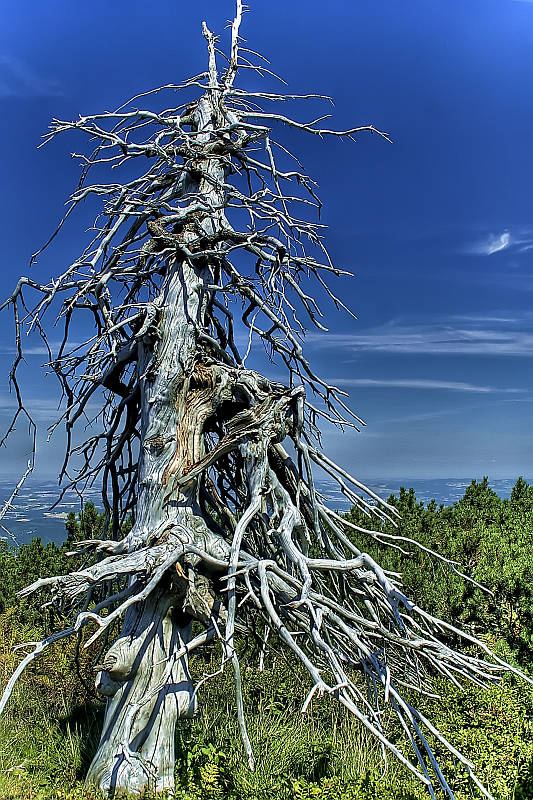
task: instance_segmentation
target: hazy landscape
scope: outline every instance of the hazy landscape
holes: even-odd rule
[[[67,491],[61,501],[53,508],[60,494],[57,483],[50,481],[34,482],[28,480],[15,500],[13,509],[9,511],[4,520],[4,524],[12,537],[4,533],[0,538],[4,538],[12,544],[27,544],[33,537],[40,537],[45,544],[49,542],[60,544],[65,538],[64,522],[68,513],[72,511],[79,512],[81,507],[80,498],[73,490]],[[367,483],[368,487],[385,499],[392,494],[398,495],[400,486],[414,489],[417,500],[426,504],[433,499],[439,504],[452,505],[462,497],[471,480],[466,478],[410,479],[402,481],[394,478],[370,480]],[[318,482],[318,487],[330,504],[343,511],[349,510],[351,504],[343,497],[336,484],[326,481]],[[489,480],[490,487],[502,498],[508,498],[518,476],[511,478]],[[99,487],[84,489],[84,502],[93,502],[97,507],[101,507]],[[3,504],[13,490],[13,483],[2,479],[0,483],[0,503]],[[526,481],[531,484],[533,479],[526,476]]]

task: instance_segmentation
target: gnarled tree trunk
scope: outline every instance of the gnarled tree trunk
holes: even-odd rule
[[[204,422],[213,412],[214,392],[198,360],[198,332],[202,329],[206,306],[206,287],[212,280],[212,271],[208,266],[198,267],[176,258],[168,269],[165,286],[156,305],[154,327],[147,326],[139,345],[137,368],[141,397],[141,451],[138,469],[138,495],[134,527],[122,546],[133,554],[149,544],[162,547],[170,555],[155,573],[162,582],[143,601],[128,608],[121,637],[109,649],[95,683],[100,693],[109,695],[101,740],[86,779],[106,792],[120,788],[136,794],[146,789],[174,790],[174,750],[175,728],[178,717],[193,715],[195,704],[186,651],[177,658],[191,638],[191,616],[208,619],[212,602],[195,591],[193,572],[189,576],[178,561],[185,540],[203,542],[209,535],[198,501],[196,482],[180,487],[175,484],[204,454]],[[213,183],[220,186],[221,166],[214,160],[205,167],[214,182],[186,179],[178,194],[195,193],[208,208],[218,202]],[[212,111],[206,99],[198,105],[192,123],[202,138],[209,135]],[[173,245],[186,244],[194,234],[186,228],[175,235]],[[214,233],[213,215],[204,215],[205,234]],[[158,224],[152,223],[152,242],[157,242]],[[173,543],[177,531],[181,537]]]
[[[189,674],[186,653],[175,661],[175,655],[191,639],[191,618],[183,610],[186,593],[167,579],[143,600],[128,609],[121,636],[108,651],[96,680],[96,687],[103,695],[110,695],[99,746],[88,773],[87,782],[107,791],[121,788],[134,793],[147,788],[172,790],[174,786],[174,745],[176,720],[180,715],[190,716],[194,710],[193,688]],[[142,447],[139,475],[140,490],[134,527],[126,545],[133,553],[140,544],[163,542],[173,528],[189,529],[200,513],[194,494],[184,493],[178,499],[168,496],[169,473],[202,454],[195,452],[202,421],[194,414],[204,409],[190,408],[183,391],[184,374],[196,354],[194,322],[203,312],[203,279],[188,265],[175,264],[165,292],[155,353],[147,331],[144,355],[138,366],[141,375]]]
[[[177,661],[173,657],[190,638],[191,625],[184,621],[181,606],[183,599],[164,585],[147,598],[141,607],[136,606],[129,610],[122,634],[107,653],[96,681],[96,686],[100,693],[109,697],[99,746],[87,775],[87,783],[96,785],[110,794],[117,788],[125,788],[131,793],[141,793],[148,785],[155,790],[174,789],[174,754],[175,727],[178,716],[192,716],[195,705],[192,684],[185,655]]]

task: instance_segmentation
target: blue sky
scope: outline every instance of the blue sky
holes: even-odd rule
[[[357,274],[339,289],[359,318],[328,312],[329,335],[309,337],[309,351],[321,373],[350,391],[352,407],[368,422],[366,430],[352,436],[325,431],[328,450],[362,478],[471,477],[532,475],[533,231],[533,3],[528,0],[331,0],[328,4],[309,1],[252,0],[242,28],[250,46],[266,55],[294,92],[330,93],[335,101],[335,122],[340,128],[371,123],[390,133],[393,144],[365,135],[355,143],[308,138],[291,131],[285,140],[319,182],[330,250],[336,262]],[[78,145],[71,136],[36,149],[52,115],[64,119],[117,106],[133,94],[169,82],[177,82],[206,68],[201,20],[220,33],[233,10],[231,0],[210,0],[193,4],[162,0],[152,8],[136,0],[82,3],[3,0],[0,39],[0,150],[2,154],[3,294],[8,294],[20,274],[28,272],[28,258],[53,229],[80,169],[68,155]],[[25,377],[26,394],[41,425],[39,474],[49,478],[57,469],[62,436],[45,445],[45,431],[58,400],[53,377],[39,377],[42,355],[30,340]],[[45,280],[74,258],[88,221],[80,216],[34,269]],[[0,370],[6,377],[0,397],[0,422],[6,422],[11,402],[6,382],[12,352],[10,316],[0,319]],[[23,429],[0,457],[0,475],[9,476],[21,468],[28,447]],[[315,109],[300,108],[301,120],[313,115]]]

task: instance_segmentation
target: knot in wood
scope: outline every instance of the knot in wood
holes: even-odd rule
[[[211,389],[214,384],[214,379],[212,370],[208,366],[201,362],[198,362],[195,367],[191,376],[190,383],[189,385],[191,390],[198,390]]]
[[[166,443],[164,437],[161,435],[151,438],[146,441],[145,445],[155,456],[159,455],[163,452]]]
[[[98,665],[100,670],[108,672],[111,677],[116,681],[123,681],[127,679],[131,673],[135,660],[136,653],[135,648],[132,648],[129,640],[125,639],[118,639],[112,646],[105,656],[102,663]]]

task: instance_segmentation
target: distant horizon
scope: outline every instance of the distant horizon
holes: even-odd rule
[[[44,544],[52,541],[59,543],[65,539],[65,520],[69,511],[80,512],[81,502],[71,490],[53,511],[49,510],[58,497],[56,484],[51,479],[25,483],[14,502],[14,508],[4,518],[3,523],[18,546],[39,535]],[[390,477],[366,480],[366,486],[385,499],[391,494],[397,494],[402,486],[407,490],[414,489],[416,500],[427,505],[432,500],[447,507],[461,499],[472,480],[480,481],[484,476],[469,478],[454,476],[435,478],[396,478]],[[341,511],[347,511],[352,506],[341,493],[338,486],[330,480],[324,481],[316,480],[317,488],[323,495],[328,505]],[[510,478],[489,478],[489,486],[502,498],[508,497],[519,476]],[[0,477],[0,508],[7,499],[14,485],[11,480]],[[100,492],[99,486],[85,492],[84,502],[92,502],[101,511]],[[11,541],[8,537],[0,533],[0,539]],[[529,483],[533,483],[533,478],[522,476]]]
[[[359,473],[353,476],[363,483],[368,483],[378,481],[397,481],[401,480],[410,481],[442,481],[451,480],[464,481],[481,480],[486,476],[489,481],[504,481],[517,480],[521,477],[528,482],[533,482],[533,466],[531,476],[526,473],[516,473],[516,476],[509,474],[492,474],[489,472],[480,472],[474,475],[462,474],[445,474],[432,476],[411,474],[407,475],[395,474],[382,474],[363,476]],[[40,476],[36,481],[36,475],[30,475],[26,481],[26,486],[33,482],[40,484],[55,484],[59,487],[58,479],[51,476]],[[20,476],[9,477],[0,471],[0,484],[11,484],[16,485]],[[98,483],[91,488],[91,492],[98,491],[99,487]]]

